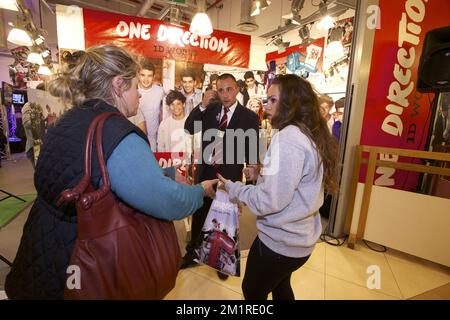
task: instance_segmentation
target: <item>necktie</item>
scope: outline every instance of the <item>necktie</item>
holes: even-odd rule
[[[223,135],[221,138],[215,141],[215,145],[212,156],[212,162],[217,172],[220,172],[221,164],[217,163],[220,159],[220,163],[222,162],[223,152]],[[224,113],[219,123],[219,130],[224,132],[226,130],[227,126],[228,119],[227,114],[230,108],[224,107]]]
[[[219,130],[224,131],[226,130],[227,126],[228,119],[227,114],[229,112],[229,108],[225,107],[224,108],[224,113],[221,120],[219,124]]]

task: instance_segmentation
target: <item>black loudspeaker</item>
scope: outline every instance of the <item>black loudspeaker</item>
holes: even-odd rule
[[[442,28],[436,29],[430,31],[426,34],[423,48],[418,71],[418,75],[417,90],[420,92],[450,92],[450,26]]]

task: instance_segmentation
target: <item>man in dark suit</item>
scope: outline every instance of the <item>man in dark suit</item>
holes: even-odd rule
[[[221,74],[217,80],[217,95],[221,102],[214,102],[215,92],[207,91],[201,105],[197,106],[190,114],[185,123],[185,128],[191,135],[201,131],[202,139],[202,153],[197,166],[196,183],[206,180],[215,179],[218,172],[231,181],[241,181],[244,162],[248,164],[258,164],[258,115],[249,109],[242,106],[236,99],[239,90],[235,77],[230,74]],[[183,259],[182,269],[195,265],[194,259],[195,255],[194,250],[200,243],[201,231],[212,202],[210,198],[204,198],[204,205],[192,217],[191,239],[186,248],[187,252]],[[219,273],[220,279],[227,279],[225,275]]]

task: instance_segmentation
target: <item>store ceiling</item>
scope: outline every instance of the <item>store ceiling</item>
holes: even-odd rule
[[[196,11],[197,7],[194,0],[162,1],[164,0],[43,0],[44,5],[46,2],[53,11],[56,3],[67,5],[76,5],[81,7],[124,14],[144,17],[153,19],[164,20],[169,20],[170,8],[173,6],[180,8],[182,14],[181,21],[183,23],[189,24]],[[205,2],[207,10],[221,4],[222,0],[209,0]]]

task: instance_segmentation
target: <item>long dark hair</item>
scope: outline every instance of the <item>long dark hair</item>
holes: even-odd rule
[[[318,97],[310,83],[302,78],[292,74],[277,76],[270,85],[279,85],[280,93],[280,97],[277,111],[272,120],[272,126],[276,129],[281,130],[289,125],[295,125],[312,141],[320,157],[320,161],[323,165],[323,180],[325,191],[329,193],[336,193],[338,190],[337,177],[337,166],[338,146],[336,141],[330,132],[326,122],[321,116],[320,111]]]

